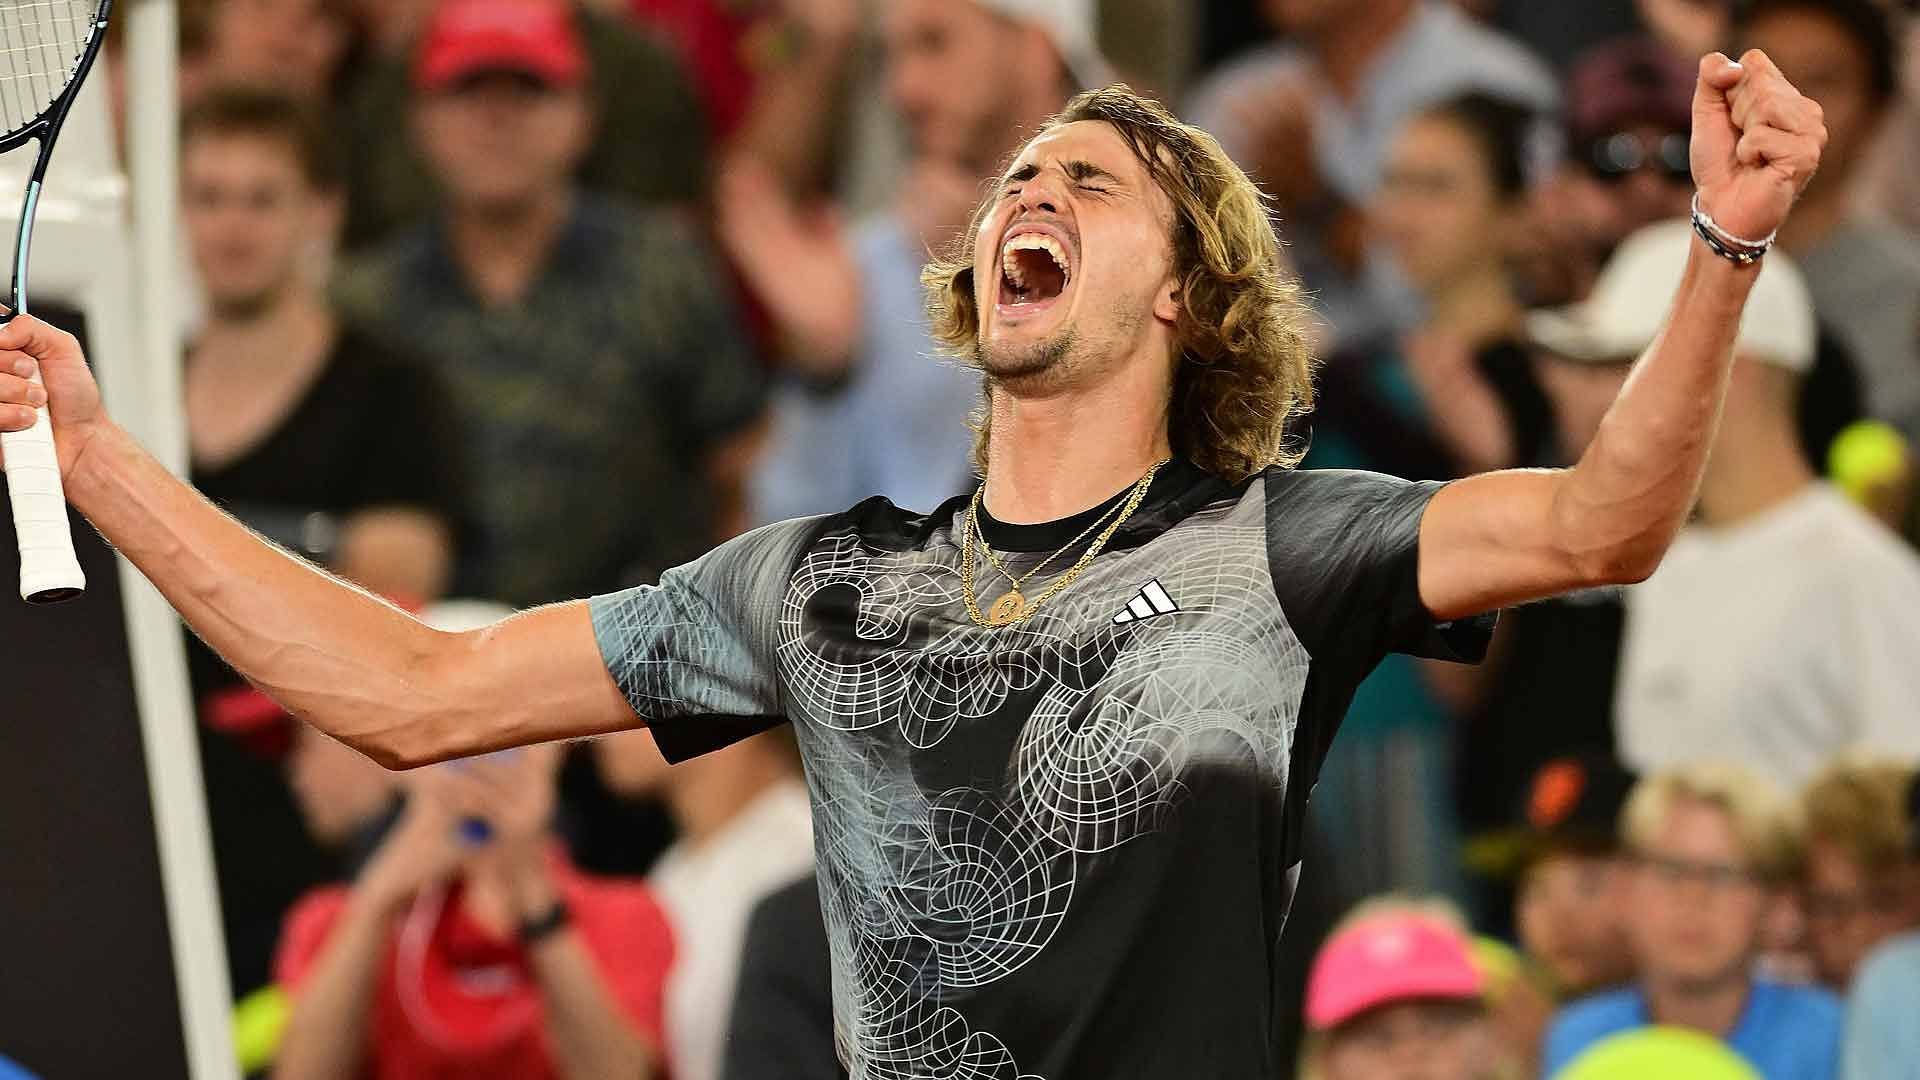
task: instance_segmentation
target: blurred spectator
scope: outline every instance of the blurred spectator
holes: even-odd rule
[[[376,12],[391,2],[394,11],[377,15],[376,33],[396,51],[377,56],[357,81],[347,108],[349,194],[347,241],[355,250],[377,244],[426,219],[448,199],[458,199],[441,163],[430,161],[421,139],[401,137],[426,59],[423,37],[435,32],[468,39],[473,52],[501,51],[514,58],[529,35],[553,41],[563,33],[545,28],[567,22],[568,53],[579,54],[576,93],[586,119],[581,146],[565,172],[587,188],[644,205],[696,202],[705,195],[708,131],[696,93],[673,50],[622,18],[589,10],[566,0],[444,0],[427,16],[417,11],[417,0],[380,0],[362,5]],[[512,140],[506,140],[501,154],[512,156]]]
[[[1818,177],[1803,194],[1779,241],[1805,270],[1818,315],[1847,344],[1861,376],[1869,413],[1902,427],[1909,437],[1920,439],[1920,242],[1892,223],[1858,214],[1853,199],[1857,172],[1899,93],[1895,45],[1884,11],[1871,0],[1751,0],[1743,8],[1738,27],[1741,48],[1762,48],[1797,86],[1822,105],[1829,138]]]
[[[1913,829],[1906,801],[1916,781],[1916,769],[1891,760],[1849,756],[1831,764],[1813,779],[1800,798],[1805,827],[1803,900],[1808,938],[1816,973],[1824,984],[1843,993],[1869,952],[1886,939],[1920,925],[1920,863],[1909,856]]]
[[[609,788],[629,796],[658,796],[669,806],[680,836],[656,864],[649,879],[669,914],[677,945],[677,961],[666,987],[666,1031],[676,1080],[717,1080],[721,1073],[749,919],[762,897],[808,873],[813,859],[810,809],[790,729],[781,728],[734,744],[723,750],[669,764],[650,732],[637,731],[603,739],[595,744]]]
[[[670,929],[650,890],[638,882],[592,879],[574,870],[549,835],[559,748],[548,744],[410,774],[406,809],[350,888],[326,888],[304,899],[290,916],[275,969],[294,1004],[274,1074],[280,1078],[335,1077],[591,1078],[661,1076],[661,988],[673,954]]]
[[[1475,963],[1457,915],[1434,905],[1390,899],[1363,904],[1332,934],[1315,958],[1308,982],[1306,1014],[1310,1035],[1305,1073],[1319,1080],[1486,1080],[1499,1075],[1495,1040],[1485,1001],[1486,979]]]
[[[1615,714],[1622,759],[1643,771],[1701,759],[1741,761],[1783,786],[1803,784],[1830,755],[1852,744],[1899,754],[1920,754],[1920,729],[1908,721],[1920,688],[1920,562],[1890,531],[1813,476],[1800,451],[1793,410],[1799,382],[1811,363],[1815,337],[1810,297],[1792,262],[1778,251],[1768,256],[1745,308],[1728,395],[1700,494],[1696,522],[1683,531],[1652,578],[1627,592],[1628,614]],[[1560,311],[1535,313],[1528,321],[1535,339],[1562,357],[1607,365],[1617,374],[1655,338],[1694,241],[1686,222],[1671,222],[1638,232],[1615,253],[1588,303]]]
[[[1567,151],[1565,163],[1539,194],[1537,248],[1531,284],[1535,304],[1584,300],[1605,260],[1626,236],[1648,225],[1688,214],[1693,188],[1688,147],[1696,66],[1646,37],[1628,37],[1597,47],[1579,58],[1567,81]]]
[[[1681,58],[1696,59],[1722,46],[1728,37],[1728,30],[1736,0],[1635,0],[1642,23],[1666,50]]]
[[[1394,140],[1372,216],[1383,250],[1417,292],[1426,317],[1405,333],[1372,337],[1335,352],[1324,365],[1305,466],[1312,468],[1366,468],[1414,479],[1446,479],[1490,469],[1539,463],[1552,423],[1550,406],[1531,374],[1529,357],[1517,342],[1525,310],[1514,290],[1507,258],[1528,184],[1534,113],[1522,106],[1474,93],[1415,113]],[[1402,655],[1385,659],[1357,691],[1316,793],[1333,819],[1371,839],[1343,860],[1336,876],[1350,899],[1397,887],[1456,893],[1458,832],[1449,791],[1453,698],[1472,689],[1456,665],[1431,665]]]
[[[903,506],[928,511],[962,489],[971,471],[968,411],[981,396],[977,371],[939,359],[926,327],[919,273],[930,251],[944,247],[964,229],[986,181],[1026,132],[1060,109],[1085,72],[1105,68],[1092,47],[1091,0],[897,0],[885,9],[889,97],[907,124],[915,158],[889,212],[847,230],[831,215],[805,212],[783,195],[766,171],[744,161],[723,175],[718,205],[727,246],[787,340],[791,375],[778,396],[769,448],[753,481],[752,518],[768,521],[843,508],[878,493]]]
[[[1900,58],[1901,90],[1880,130],[1880,135],[1861,166],[1857,196],[1859,204],[1867,212],[1902,225],[1911,233],[1920,233],[1920,59],[1920,21],[1912,2],[1888,2]]]
[[[624,0],[634,15],[676,42],[704,101],[715,143],[727,151],[743,150],[773,170],[791,193],[819,192],[832,184],[832,148],[845,120],[843,105],[847,81],[858,47],[863,0],[644,0]]]
[[[414,69],[413,129],[447,194],[445,213],[347,269],[338,286],[344,307],[372,328],[434,360],[455,391],[475,473],[488,479],[477,491],[481,551],[462,568],[460,591],[524,606],[590,594],[657,573],[706,549],[736,520],[737,474],[762,401],[758,373],[707,251],[680,220],[664,211],[633,212],[569,182],[593,132],[587,54],[564,6],[541,0],[449,0],[426,33]]]
[[[1532,50],[1555,71],[1568,70],[1579,56],[1603,42],[1638,31],[1641,27],[1633,0],[1583,0],[1579,3],[1541,3],[1537,0],[1455,0]]]
[[[450,402],[428,372],[341,324],[324,299],[320,266],[337,230],[340,210],[338,163],[318,118],[295,100],[263,89],[208,91],[182,118],[181,202],[186,241],[206,303],[206,316],[186,350],[184,401],[193,481],[206,495],[270,537],[376,591],[416,604],[440,595],[452,562],[454,536],[465,513]],[[305,839],[276,760],[292,724],[278,706],[255,691],[193,635],[187,635],[190,671],[201,718],[201,752],[233,988],[241,995],[266,983],[281,918],[299,894],[328,877],[328,863]]]
[[[1383,250],[1418,294],[1426,315],[1420,325],[1405,333],[1343,349],[1328,359],[1321,373],[1324,399],[1314,415],[1308,465],[1316,467],[1367,467],[1412,479],[1449,478],[1522,464],[1537,464],[1550,455],[1551,407],[1532,376],[1530,357],[1519,341],[1525,308],[1514,288],[1508,256],[1514,237],[1526,227],[1520,215],[1529,185],[1535,114],[1523,107],[1476,93],[1419,112],[1395,138],[1371,215]]]
[[[1914,1002],[1920,994],[1920,930],[1891,939],[1871,954],[1856,976],[1850,996],[1841,1073],[1843,1080],[1913,1080],[1920,1075],[1920,1024],[1914,1024]],[[1909,857],[1920,866],[1920,777],[1908,786]]]
[[[1523,49],[1439,0],[1267,0],[1265,12],[1291,43],[1254,53],[1217,73],[1199,88],[1188,111],[1196,123],[1217,134],[1228,151],[1275,197],[1290,254],[1339,341],[1354,341],[1399,325],[1409,315],[1404,295],[1367,265],[1359,208],[1377,193],[1392,140],[1407,117],[1426,107],[1477,90],[1542,111],[1556,105],[1557,88],[1551,74]]]
[[[1553,760],[1538,772],[1525,806],[1518,858],[1517,935],[1524,954],[1543,968],[1560,999],[1568,1000],[1625,983],[1635,973],[1627,942],[1625,889],[1630,867],[1619,844],[1618,818],[1635,778],[1607,756]]]
[[[1098,0],[1098,40],[1101,52],[1113,62],[1115,79],[1154,99],[1170,103],[1181,100],[1193,72],[1199,25],[1207,16],[1200,6],[1180,0]]]
[[[753,910],[743,941],[741,966],[731,1011],[722,1080],[842,1080],[847,1074],[836,1053],[829,948],[821,908],[817,878],[810,874],[767,895]]]
[[[1764,779],[1736,767],[1707,764],[1656,773],[1635,786],[1622,817],[1623,838],[1635,862],[1627,884],[1628,937],[1641,974],[1635,986],[1588,998],[1561,1011],[1547,1037],[1543,1075],[1552,1075],[1595,1043],[1617,1033],[1657,1025],[1684,1026],[1722,1039],[1769,1080],[1823,1080],[1835,1074],[1841,1019],[1840,1002],[1823,990],[1769,982],[1752,974],[1765,922],[1793,870],[1794,842],[1790,811]]]
[[[207,88],[243,86],[286,93],[319,109],[331,104],[340,88],[339,81],[354,44],[354,24],[347,0],[187,0],[180,8],[181,46],[180,88],[183,101],[192,102]]]

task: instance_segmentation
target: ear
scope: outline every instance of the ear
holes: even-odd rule
[[[1153,311],[1156,318],[1170,326],[1177,323],[1183,307],[1179,279],[1169,276],[1163,283],[1155,297]]]

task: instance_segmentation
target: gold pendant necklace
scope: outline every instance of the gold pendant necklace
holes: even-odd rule
[[[964,604],[971,620],[984,627],[1001,628],[1026,621],[1048,600],[1072,583],[1092,562],[1115,533],[1136,511],[1156,475],[1169,459],[1164,459],[1154,464],[1136,483],[1120,512],[1106,527],[1071,568],[1029,602],[1018,587],[1037,570],[1079,542],[1093,526],[1020,578],[1013,578],[993,554],[978,527],[978,512],[985,486],[984,481],[976,490],[967,511],[962,540],[961,572]],[[1010,578],[1013,586],[983,614],[979,606],[974,581],[975,562],[973,547],[976,536],[988,560]]]

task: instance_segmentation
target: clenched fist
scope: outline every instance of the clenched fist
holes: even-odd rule
[[[63,476],[70,476],[73,465],[104,418],[98,389],[76,338],[26,314],[0,326],[0,432],[24,431],[37,421],[36,410],[44,404],[51,416],[59,465]],[[42,383],[32,380],[36,371]]]
[[[1702,208],[1724,229],[1741,239],[1760,241],[1777,230],[1817,169],[1827,137],[1821,106],[1798,91],[1764,52],[1750,49],[1737,64],[1718,52],[1702,58],[1692,111],[1691,165]]]

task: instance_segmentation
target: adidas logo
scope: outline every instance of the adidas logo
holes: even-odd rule
[[[1175,614],[1181,610],[1157,579],[1152,579],[1130,600],[1125,608],[1114,616],[1111,622],[1115,625],[1122,625],[1163,615]]]

